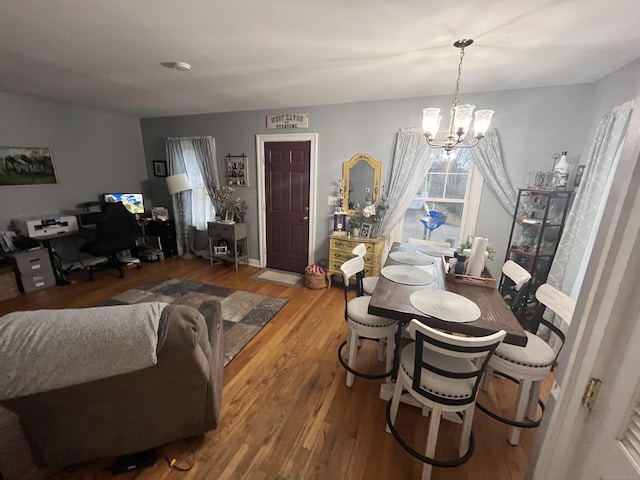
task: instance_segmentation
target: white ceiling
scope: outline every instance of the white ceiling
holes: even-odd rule
[[[420,0],[0,0],[0,90],[143,117],[265,109],[435,95],[453,95],[459,51],[450,45],[459,38],[472,38],[476,42],[466,50],[461,87],[463,102],[465,92],[496,90],[593,82],[640,56],[640,0],[460,0],[454,1]],[[192,64],[190,73],[162,68],[159,63],[178,60]]]

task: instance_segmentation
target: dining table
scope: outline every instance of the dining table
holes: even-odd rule
[[[413,318],[433,328],[452,333],[474,336],[486,336],[502,330],[506,331],[505,343],[521,346],[525,346],[527,342],[526,333],[495,286],[489,287],[479,284],[471,284],[446,280],[446,257],[429,255],[422,245],[394,242],[391,248],[374,291],[371,297],[368,310],[370,314],[398,320],[401,324],[396,334],[396,348],[392,379],[395,380],[398,369],[402,330]],[[414,306],[417,294],[428,300],[431,292],[435,298],[443,292],[452,292],[464,298],[448,295],[458,300],[461,307],[470,305],[469,300],[477,306],[477,315],[472,312],[472,317],[460,319],[456,318],[443,319],[434,314],[425,313]],[[395,275],[398,271],[402,273],[404,269],[411,273],[411,266],[418,273],[417,280],[410,276]],[[381,398],[389,397],[389,389],[382,385]],[[419,278],[427,278],[423,283]],[[469,314],[463,310],[462,316]]]

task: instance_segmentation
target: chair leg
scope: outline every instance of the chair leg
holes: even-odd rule
[[[395,422],[402,392],[402,382],[397,378],[392,399],[391,403],[390,414],[391,423],[395,426]],[[387,434],[391,432],[387,424],[386,429]]]
[[[392,371],[395,354],[395,332],[389,334],[386,340],[386,359],[385,372],[389,372]],[[387,381],[391,381],[391,377],[387,377]]]
[[[425,452],[425,456],[429,458],[434,458],[438,437],[441,415],[441,408],[435,404],[432,410],[427,441]],[[423,467],[422,480],[430,480],[432,468],[432,465],[425,463]]]
[[[350,329],[349,338],[348,366],[355,370],[356,365],[357,349],[358,336],[356,332],[352,329]],[[353,385],[354,381],[354,374],[347,371],[346,384],[349,388]]]
[[[531,379],[527,377],[519,382],[517,402],[515,417],[515,422],[522,422],[524,418],[526,409],[529,401],[529,394],[531,387]],[[509,426],[508,441],[511,445],[515,446],[519,444],[520,429],[522,428]]]
[[[489,366],[487,366],[483,375],[480,386],[482,391],[488,391],[491,381],[493,378],[493,370],[494,369]]]
[[[541,382],[539,381],[535,381],[530,388],[528,406],[525,414],[527,419],[534,421],[536,418],[539,396],[540,398]]]
[[[465,409],[459,448],[459,456],[462,457],[468,452],[470,441],[475,406]]]
[[[386,342],[384,338],[380,338],[382,339],[378,339],[378,345],[377,349],[378,353],[378,361],[384,361],[385,359],[385,351],[388,347],[388,342]],[[389,371],[389,369],[386,370]]]

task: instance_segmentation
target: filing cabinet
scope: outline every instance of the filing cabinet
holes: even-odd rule
[[[15,252],[7,256],[7,260],[13,265],[16,271],[21,290],[26,293],[45,288],[56,284],[56,280],[49,256],[48,250],[44,248],[40,248],[34,250]]]

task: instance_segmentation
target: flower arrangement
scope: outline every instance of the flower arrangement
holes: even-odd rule
[[[381,198],[359,210],[355,210],[355,213],[350,218],[349,222],[350,228],[360,228],[363,223],[370,223],[375,225],[381,222],[389,206],[389,205],[385,198],[381,197]]]
[[[216,183],[214,186],[214,195],[212,200],[215,208],[216,216],[224,215],[222,214],[226,209],[226,201],[235,190],[233,188],[226,186],[220,186]]]
[[[245,201],[241,198],[236,198],[236,199],[233,205],[234,217],[234,221],[238,223],[244,223],[244,216],[246,211],[248,207]]]

